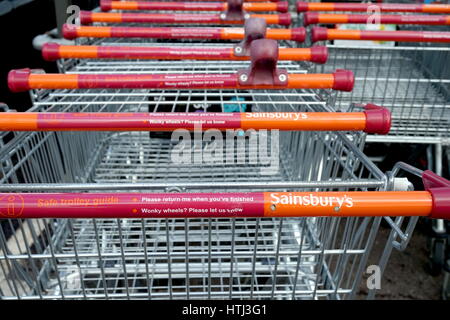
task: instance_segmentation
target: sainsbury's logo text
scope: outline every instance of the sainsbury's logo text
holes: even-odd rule
[[[318,206],[327,207],[327,206],[340,208],[345,207],[349,208],[353,207],[353,199],[345,195],[341,197],[335,196],[319,196],[312,194],[304,195],[298,195],[289,193],[285,194],[271,193],[271,203],[276,205],[277,204],[293,205],[312,206]]]

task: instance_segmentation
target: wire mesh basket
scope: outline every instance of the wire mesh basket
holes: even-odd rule
[[[0,232],[1,292],[2,298],[217,298],[302,298],[309,299],[354,297],[358,291],[361,279],[381,218],[258,218],[214,219],[58,219],[18,220],[19,228],[8,238],[4,231]],[[280,132],[280,166],[278,172],[268,175],[260,170],[267,165],[248,163],[249,145],[236,146],[235,154],[245,154],[246,162],[218,165],[202,164],[174,165],[169,158],[175,143],[163,136],[153,136],[145,132],[32,132],[3,134],[1,181],[7,189],[17,183],[28,183],[15,191],[69,191],[93,191],[200,192],[279,190],[283,191],[298,190],[384,190],[387,185],[386,177],[360,152],[364,139],[360,133],[325,132]],[[197,95],[203,97],[213,94],[223,99],[224,93],[173,91],[170,101],[146,92],[132,91],[67,90],[50,92],[29,111],[46,112],[133,112],[153,110],[165,105],[174,110],[187,110],[191,99]],[[278,96],[272,94],[251,92],[247,94],[255,111],[327,111],[322,102],[300,101],[298,94]],[[13,231],[16,220],[8,220]],[[226,102],[218,100],[218,104],[223,106]]]
[[[349,106],[350,101],[356,102],[368,99],[389,108],[393,115],[393,127],[390,135],[406,136],[427,137],[431,136],[448,137],[448,129],[450,125],[450,110],[449,106],[450,98],[450,71],[447,67],[447,62],[450,57],[450,48],[433,46],[406,46],[365,48],[334,45],[329,45],[330,58],[327,64],[323,66],[313,66],[321,71],[342,67],[351,69],[355,74],[355,87],[351,93],[338,93],[337,106],[343,109]]]
[[[387,139],[395,137],[408,139],[409,142],[421,142],[425,139],[434,139],[439,142],[448,140],[448,128],[450,124],[450,71],[448,64],[450,49],[446,39],[448,33],[445,16],[429,15],[430,9],[425,9],[419,4],[398,5],[387,11],[366,11],[365,5],[380,8],[378,4],[336,4],[336,6],[346,6],[347,10],[355,9],[342,14],[335,14],[331,8],[325,8],[327,4],[322,4],[324,13],[308,12],[299,15],[299,22],[311,26],[318,23],[351,25],[343,30],[349,38],[337,36],[339,40],[330,40],[326,42],[330,57],[326,65],[313,65],[313,71],[320,72],[335,68],[347,68],[355,72],[355,87],[351,93],[338,93],[336,108],[344,110],[351,102],[357,102],[368,99],[389,108],[393,115],[393,127]],[[355,31],[361,25],[367,30],[380,30],[369,27],[375,27],[380,23],[397,31],[373,31],[373,35],[378,32],[396,34],[397,40],[373,41],[370,45],[361,41],[349,41],[340,39],[355,39],[348,34]],[[314,27],[310,29],[313,40],[322,31]],[[449,11],[448,7],[436,5],[437,10]],[[437,38],[442,37],[441,42],[432,42],[431,34]],[[422,34],[431,32],[429,38],[421,39]],[[361,31],[368,34],[372,31]],[[358,6],[365,7],[358,10]],[[305,7],[300,10],[309,10]]]

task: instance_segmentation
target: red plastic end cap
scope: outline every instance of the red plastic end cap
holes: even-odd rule
[[[334,83],[332,88],[335,90],[344,91],[352,91],[352,90],[354,86],[354,75],[352,71],[348,70],[337,69],[333,74],[334,76]]]
[[[101,10],[104,11],[111,11],[112,9],[112,1],[110,0],[101,0],[100,5]]]
[[[297,1],[297,11],[298,13],[303,12],[309,11],[308,10],[308,4],[307,2],[303,2],[299,1],[298,3]]]
[[[365,107],[366,110],[364,112],[366,116],[366,127],[364,131],[367,133],[382,134],[388,134],[390,130],[391,126],[391,115],[390,111],[386,108],[372,104],[367,104]]]
[[[49,43],[45,43],[42,48],[42,55],[45,61],[55,61],[59,59],[60,57],[59,53],[59,49],[60,45],[56,43],[55,43],[47,42]]]
[[[8,75],[8,85],[9,89],[13,92],[22,92],[30,90],[29,83],[29,76],[31,73],[31,69],[27,68],[23,69],[11,70]]]
[[[326,63],[328,58],[328,48],[325,46],[315,46],[311,47],[311,62],[322,64]]]
[[[284,2],[278,2],[277,5],[277,11],[283,13],[287,13],[289,8],[289,5],[287,1],[282,1]]]
[[[317,24],[319,21],[319,14],[316,12],[306,12],[303,14],[304,26],[307,26],[313,24]]]
[[[433,202],[432,211],[429,217],[437,219],[450,219],[450,181],[446,180],[446,179],[439,176],[430,170],[425,170],[422,175],[422,178],[425,189],[431,193]]]
[[[285,13],[283,14],[279,14],[279,24],[284,26],[288,26],[291,25],[292,21],[292,18],[290,13]]]
[[[75,25],[64,24],[62,29],[63,35],[64,38],[70,40],[77,38],[77,29]]]
[[[80,23],[83,24],[91,24],[93,22],[92,19],[92,12],[88,11],[80,11],[79,18],[80,16]]]
[[[298,27],[300,28],[295,28],[291,29],[291,39],[294,41],[300,42],[304,42],[306,38],[306,29],[302,27]]]
[[[313,27],[311,30],[311,41],[314,43],[320,41],[327,40],[328,29],[323,27]]]

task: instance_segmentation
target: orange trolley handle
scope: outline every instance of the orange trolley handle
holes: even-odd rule
[[[250,48],[251,63],[249,69],[239,70],[235,73],[223,74],[35,74],[30,69],[14,70],[10,71],[8,78],[9,88],[14,92],[26,91],[32,89],[73,89],[118,88],[136,88],[159,89],[163,88],[180,89],[276,89],[280,90],[288,88],[297,89],[331,89],[345,91],[352,91],[354,83],[354,76],[352,72],[347,70],[338,70],[331,74],[289,74],[286,70],[277,68],[278,54],[279,50],[277,41],[268,39],[259,39],[252,42]]]
[[[289,74],[281,69],[276,72],[270,72],[264,75],[257,75],[251,70],[242,70],[238,73],[224,74],[44,74],[40,70],[20,69],[10,71],[8,77],[8,86],[12,92],[22,92],[34,89],[171,89],[175,90],[218,89],[257,90],[314,89],[331,89],[341,91],[351,91],[354,83],[354,74],[348,70],[337,70],[333,73],[327,74]]]
[[[422,177],[426,191],[366,191],[332,192],[261,192],[239,193],[0,193],[0,218],[149,218],[176,218],[243,217],[351,217],[390,216],[420,216],[438,219],[450,219],[450,182],[430,171],[424,171]]]
[[[61,45],[54,43],[45,43],[42,48],[42,56],[47,61],[54,61],[60,59],[148,59],[171,60],[188,60],[192,59],[199,60],[250,60],[250,57],[246,55],[240,56],[236,55],[235,48],[229,47],[218,48],[186,47],[153,47],[119,46],[72,46]],[[328,50],[326,46],[314,46],[310,48],[279,48],[278,60],[301,61],[308,61],[322,64],[326,62],[328,57]]]
[[[65,38],[71,40],[82,37],[103,38],[142,38],[165,39],[210,39],[233,40],[242,40],[244,37],[244,28],[188,27],[111,27],[89,26],[78,26],[65,24],[63,27],[63,34]],[[306,35],[306,30],[302,27],[297,28],[285,29],[271,28],[267,28],[266,35],[267,39],[284,40],[290,40],[300,42],[304,42]]]
[[[364,14],[330,14],[314,12],[305,12],[303,21],[305,26],[313,24],[365,24],[369,23],[373,17],[372,15]],[[450,15],[389,15],[381,14],[378,17],[380,24],[400,24],[423,25],[450,25]]]
[[[367,12],[371,8],[375,8],[382,12],[409,12],[432,13],[450,13],[450,4],[424,4],[380,3],[344,3],[322,2],[317,3],[315,2],[305,2],[299,1],[297,4],[297,12],[316,11],[337,11],[360,12]]]
[[[311,41],[316,42],[326,40],[360,40],[383,41],[412,42],[429,42],[450,43],[450,32],[415,31],[380,31],[358,30],[345,30],[331,29],[319,27],[313,27],[311,31]]]
[[[27,112],[23,113],[11,112],[0,113],[0,131],[173,131],[179,129],[194,131],[203,131],[211,129],[215,129],[224,131],[230,129],[234,130],[239,129],[299,131],[363,131],[369,133],[387,134],[390,129],[391,120],[390,113],[386,108],[372,105],[367,105],[364,112],[337,113],[325,112],[264,112],[242,113],[200,113],[196,112],[184,113],[126,113],[82,112],[78,113],[62,112]]]
[[[211,14],[196,14],[160,13],[123,13],[121,12],[115,13],[80,11],[80,20],[81,24],[89,24],[97,22],[106,23],[149,23],[172,24],[242,24],[245,17],[242,19],[228,20],[223,18],[222,14],[213,13]],[[292,21],[291,13],[281,13],[279,14],[250,14],[249,18],[262,18],[266,20],[267,24],[271,24],[289,26]]]
[[[230,3],[218,2],[159,2],[153,1],[149,2],[127,1],[122,1],[100,0],[100,6],[102,11],[119,10],[137,10],[158,11],[162,10],[167,11],[227,11]],[[284,13],[288,11],[289,6],[287,1],[281,2],[263,2],[265,3],[257,2],[246,2],[242,4],[242,9],[251,12],[266,12],[275,11]]]

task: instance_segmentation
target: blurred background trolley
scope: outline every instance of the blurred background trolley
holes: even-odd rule
[[[328,48],[330,57],[327,64],[323,66],[314,65],[316,72],[322,72],[330,68],[347,68],[355,72],[355,89],[351,92],[338,94],[336,105],[343,110],[352,102],[369,100],[387,107],[392,111],[393,122],[391,132],[385,136],[368,135],[367,142],[382,143],[408,143],[429,145],[427,152],[428,167],[439,174],[450,175],[448,163],[449,158],[450,124],[450,68],[449,23],[450,5],[446,2],[438,4],[417,4],[406,1],[399,3],[390,1],[386,3],[361,4],[357,3],[314,3],[298,2],[297,7],[302,24],[310,27],[312,40],[324,44],[323,40],[328,40],[326,44]],[[448,246],[448,228],[443,220],[433,221],[430,231],[430,272],[434,274],[441,272],[446,263],[446,253]],[[317,23],[327,26],[337,25],[337,29],[326,29],[317,27]],[[376,31],[380,25],[389,31]]]

